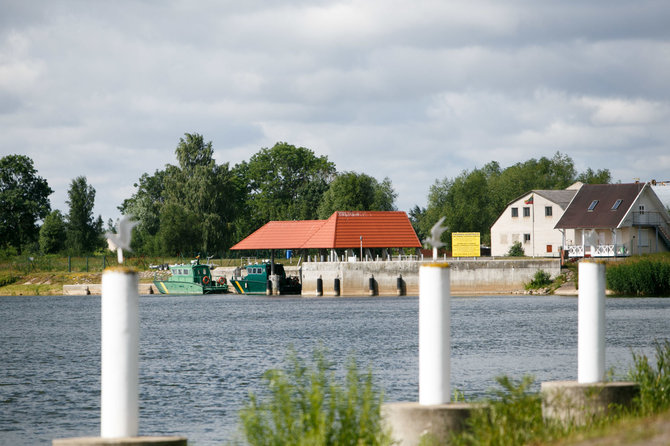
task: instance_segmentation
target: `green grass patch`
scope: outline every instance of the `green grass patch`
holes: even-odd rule
[[[640,386],[640,394],[636,403],[638,412],[642,415],[648,415],[658,413],[670,409],[670,341],[666,340],[662,342],[658,341],[654,342],[655,354],[655,364],[652,363],[646,355],[633,353],[634,365],[633,369],[629,372],[630,380],[637,382]]]

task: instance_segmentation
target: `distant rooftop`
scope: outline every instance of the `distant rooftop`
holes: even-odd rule
[[[359,248],[361,244],[365,248],[420,248],[421,244],[405,212],[399,211],[340,211],[334,213],[326,220],[286,221],[271,221],[232,247],[232,250],[295,249],[308,249]]]

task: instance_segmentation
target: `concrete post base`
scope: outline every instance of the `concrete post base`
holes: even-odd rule
[[[272,291],[273,295],[280,295],[279,285],[280,281],[280,279],[279,275],[274,274],[276,275],[270,275],[270,280],[272,283]]]
[[[436,405],[421,405],[417,402],[400,402],[383,404],[382,409],[382,415],[385,423],[392,431],[392,438],[402,446],[418,446],[423,436],[436,444],[442,444],[448,440],[450,433],[456,433],[464,430],[466,421],[474,410],[484,406],[467,403],[451,403]]]
[[[595,417],[605,415],[613,409],[612,404],[624,407],[630,407],[635,396],[639,395],[639,386],[632,382],[607,382],[582,384],[575,381],[541,382],[541,390],[543,398],[542,407],[543,418],[550,420],[555,420],[565,423],[571,422],[581,425],[585,424]]]
[[[52,442],[52,446],[187,446],[187,440],[185,437],[173,436],[142,436],[140,437],[102,438],[103,437],[82,437],[55,439]]]

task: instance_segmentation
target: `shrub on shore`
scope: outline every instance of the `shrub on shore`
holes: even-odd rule
[[[606,272],[607,288],[618,294],[638,296],[670,296],[670,254],[666,253],[631,257],[621,262],[609,262]]]
[[[509,249],[506,255],[512,257],[521,257],[525,256],[525,253],[521,243],[517,241],[512,244]]]
[[[527,290],[536,289],[547,287],[553,283],[552,279],[550,274],[545,271],[540,269],[535,274],[532,280],[528,283],[527,283],[525,287]]]

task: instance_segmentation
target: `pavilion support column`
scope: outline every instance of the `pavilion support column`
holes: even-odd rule
[[[275,253],[274,249],[271,250],[271,275],[275,275]]]

